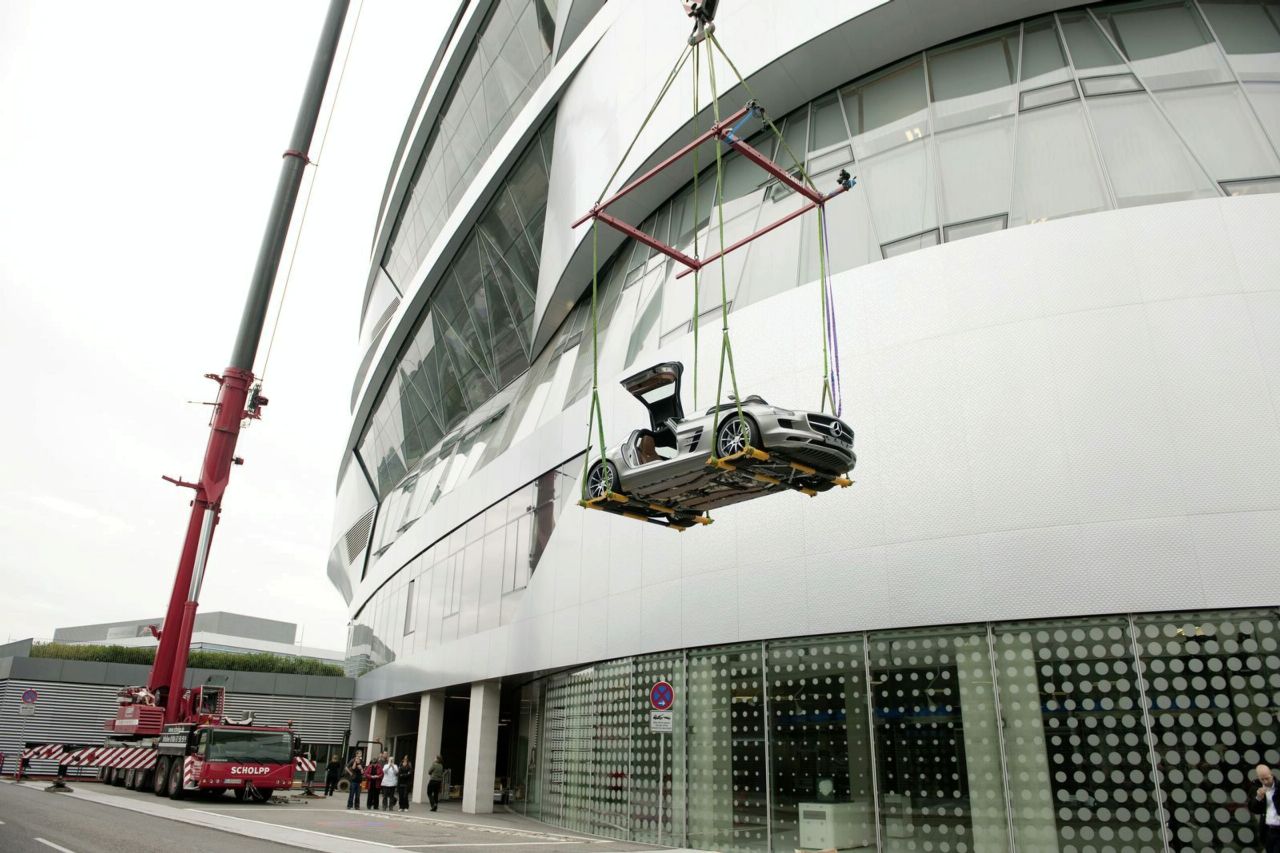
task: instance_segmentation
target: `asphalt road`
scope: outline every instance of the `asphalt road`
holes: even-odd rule
[[[415,805],[408,812],[348,811],[343,797],[308,799],[292,796],[271,804],[236,803],[232,798],[171,800],[93,783],[72,783],[74,794],[47,793],[43,783],[12,784],[0,782],[0,853],[117,853],[174,853],[280,853],[303,850],[313,853],[382,853],[394,849],[416,853],[489,853],[651,853],[650,846],[582,835],[542,824],[509,812],[486,815],[462,815],[457,801],[442,803],[440,813],[428,813],[425,806]]]
[[[7,853],[142,853],[226,853],[299,853],[297,848],[176,822],[11,784],[0,784],[0,851]]]

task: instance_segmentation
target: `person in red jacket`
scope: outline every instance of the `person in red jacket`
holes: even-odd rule
[[[385,762],[386,757],[384,752],[375,761],[370,761],[366,768],[366,778],[368,782],[368,789],[366,807],[371,810],[376,810],[378,807],[381,783],[383,773],[382,766]]]

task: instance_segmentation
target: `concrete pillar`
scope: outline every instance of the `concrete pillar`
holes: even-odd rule
[[[390,709],[376,703],[370,706],[369,729],[367,740],[380,742],[382,750],[390,750],[390,745],[388,735],[388,727],[390,720]],[[377,757],[377,751],[379,747],[366,745],[366,760]]]
[[[494,681],[472,683],[470,703],[462,802],[462,811],[466,814],[484,814],[493,812],[493,790],[496,773],[497,742],[499,718],[500,684]]]
[[[420,696],[420,707],[414,766],[412,801],[416,803],[426,803],[427,771],[441,750],[445,701],[444,690],[422,692]]]

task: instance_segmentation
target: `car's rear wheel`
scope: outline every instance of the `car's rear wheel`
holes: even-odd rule
[[[760,442],[758,432],[754,423],[748,417],[732,412],[719,426],[716,439],[716,452],[718,458],[724,458],[740,452],[748,446],[758,447]]]
[[[589,470],[587,478],[587,486],[586,490],[589,500],[604,497],[609,493],[620,489],[620,478],[616,468],[613,463],[606,460],[594,464]]]

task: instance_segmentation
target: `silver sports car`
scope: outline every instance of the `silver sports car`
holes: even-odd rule
[[[663,520],[671,526],[688,527],[708,510],[767,494],[790,489],[813,493],[849,483],[842,477],[855,466],[852,429],[840,419],[824,414],[774,407],[755,394],[741,400],[741,419],[735,402],[720,404],[717,428],[717,407],[690,418],[685,418],[680,396],[683,365],[677,361],[658,364],[623,380],[621,384],[648,409],[650,428],[636,430],[589,468],[585,490],[588,501],[603,505],[612,493],[617,504],[624,495],[628,500],[623,506],[599,507]],[[743,453],[748,447],[764,453]]]

